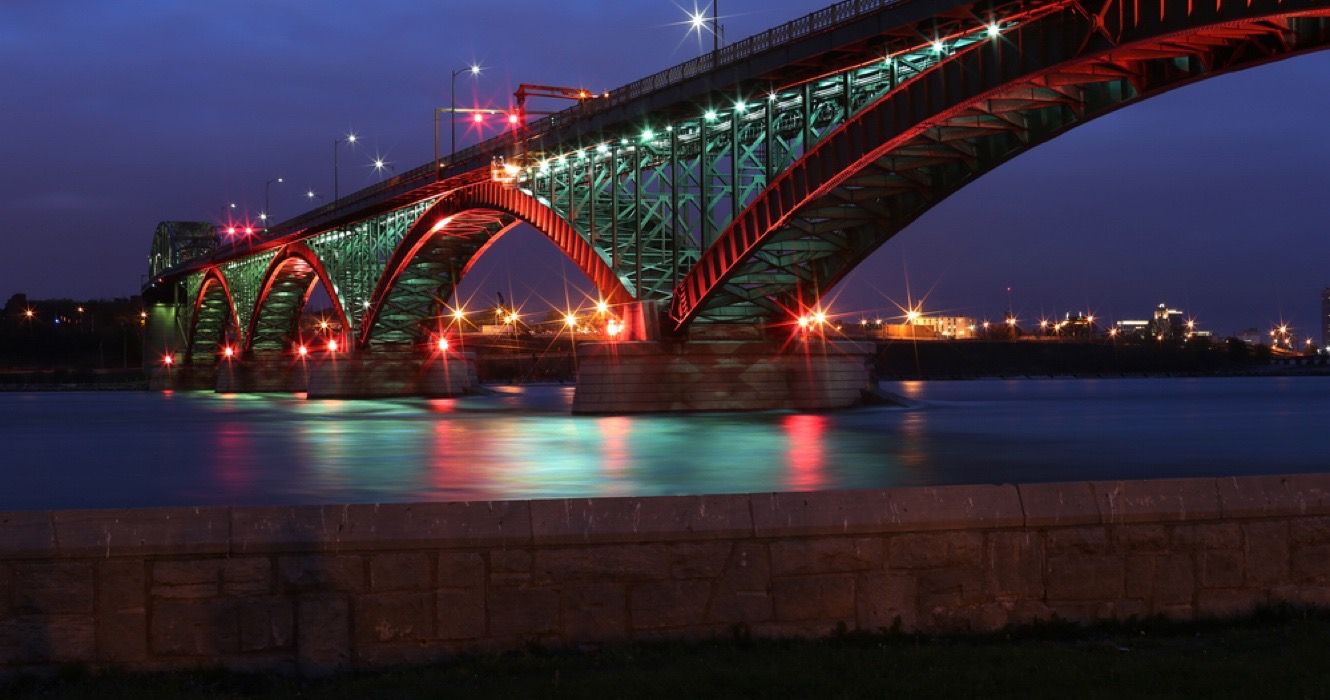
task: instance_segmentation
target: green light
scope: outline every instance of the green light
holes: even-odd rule
[[[704,115],[704,119],[707,121],[715,121],[717,118],[717,112],[714,110],[707,110]]]

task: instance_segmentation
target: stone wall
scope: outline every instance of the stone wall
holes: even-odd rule
[[[154,669],[219,665],[242,669],[287,668],[309,673],[436,659],[459,651],[515,648],[534,642],[555,646],[619,640],[727,636],[739,631],[762,637],[824,635],[837,630],[983,631],[1056,617],[1082,622],[1159,615],[1177,618],[1238,615],[1268,603],[1330,604],[1330,475],[925,488],[867,491],[513,502],[0,513],[0,666],[9,670],[72,663]]]

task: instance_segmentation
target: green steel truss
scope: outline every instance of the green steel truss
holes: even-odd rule
[[[925,42],[922,48],[763,95],[750,95],[700,111],[694,118],[633,124],[632,131],[608,135],[603,141],[563,143],[545,153],[531,154],[518,186],[564,217],[598,252],[633,295],[642,300],[666,300],[702,254],[770,181],[849,117],[901,84],[969,45],[986,39],[980,32],[950,41],[942,51]],[[736,318],[752,317],[751,304],[739,300],[732,312]]]

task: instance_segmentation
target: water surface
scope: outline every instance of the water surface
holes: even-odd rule
[[[915,408],[875,408],[823,414],[782,412],[577,418],[568,414],[572,388],[551,386],[499,388],[490,396],[452,400],[310,401],[288,396],[197,393],[0,393],[0,510],[175,505],[381,502],[751,492],[952,484],[1330,471],[1330,377],[1246,377],[1214,379],[1001,380],[885,383],[883,388],[914,400]]]

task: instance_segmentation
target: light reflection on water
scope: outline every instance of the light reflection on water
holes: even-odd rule
[[[1322,427],[1330,423],[1330,378],[1044,380],[893,383],[883,388],[918,402],[913,408],[874,408],[843,412],[574,417],[569,414],[571,387],[502,387],[489,396],[460,399],[336,401],[273,395],[106,393],[0,394],[0,509],[214,504],[334,503],[680,494],[879,487],[905,485],[1317,471],[1328,469]]]

